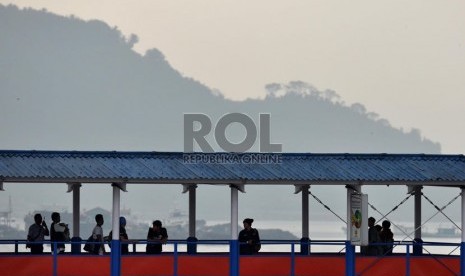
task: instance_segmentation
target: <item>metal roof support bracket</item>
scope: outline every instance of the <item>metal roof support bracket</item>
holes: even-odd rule
[[[420,190],[424,187],[421,185],[407,185],[408,190],[407,193],[408,194],[415,194],[415,188],[419,187],[420,192],[422,191]]]
[[[182,192],[183,194],[188,192],[190,188],[190,187],[197,188],[197,184],[182,184],[183,188]]]
[[[67,183],[68,187],[67,189],[67,193],[69,193],[75,189],[76,188],[78,188],[82,186],[81,183],[75,182],[73,183]]]
[[[359,180],[357,184],[349,184],[345,186],[348,190],[350,190],[355,193],[361,193],[361,188],[363,184],[363,182]]]
[[[124,192],[127,192],[126,185],[126,183],[112,183],[112,187],[117,187]]]
[[[240,192],[245,193],[245,185],[243,184],[230,184],[231,189],[232,188],[235,188],[240,191]]]
[[[306,184],[304,185],[295,185],[294,184],[295,188],[294,194],[298,194],[298,193],[302,192],[303,188],[307,186],[308,186],[310,189],[311,185]]]

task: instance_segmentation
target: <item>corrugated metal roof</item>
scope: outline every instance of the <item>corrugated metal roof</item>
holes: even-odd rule
[[[234,183],[319,184],[349,184],[362,182],[366,184],[407,184],[444,185],[465,185],[465,156],[461,155],[395,154],[322,154],[300,153],[277,153],[273,154],[259,153],[193,153],[171,152],[117,152],[75,151],[22,151],[0,150],[0,182],[86,182],[166,183]]]

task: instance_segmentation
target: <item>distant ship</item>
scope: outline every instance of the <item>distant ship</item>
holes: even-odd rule
[[[436,237],[447,238],[460,237],[461,233],[453,226],[449,227],[438,227],[435,232],[422,232],[422,236],[425,237]]]

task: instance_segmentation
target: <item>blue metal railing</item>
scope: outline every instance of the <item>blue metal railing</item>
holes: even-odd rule
[[[303,243],[298,240],[261,240],[262,248],[262,252],[281,254],[289,254],[290,260],[290,268],[289,275],[295,275],[296,271],[296,256],[303,256],[295,248],[305,246],[311,247],[320,246],[336,246],[345,247],[346,271],[346,275],[356,275],[355,266],[356,258],[364,256],[357,253],[354,246],[347,241],[335,240],[316,240]],[[166,243],[169,250],[165,247],[164,254],[173,254],[173,275],[177,275],[178,271],[178,259],[180,254],[188,254],[187,247],[189,244],[213,246],[225,246],[230,248],[226,251],[222,250],[216,250],[197,254],[212,253],[219,254],[224,253],[229,255],[230,265],[230,275],[239,275],[239,261],[240,263],[239,249],[240,243],[236,240],[205,240],[193,242],[188,242],[184,240],[171,240]],[[148,242],[145,240],[133,240],[126,242],[122,242],[113,240],[111,247],[112,264],[111,267],[112,275],[118,275],[121,268],[120,257],[121,251],[121,244],[132,244],[132,249],[130,253],[134,255],[143,254],[136,245],[145,245],[153,242]],[[415,245],[434,247],[460,247],[460,275],[465,275],[465,266],[464,257],[465,243],[450,243],[424,242],[420,244],[415,243]],[[399,251],[405,255],[405,275],[409,276],[411,272],[411,267],[410,263],[412,246],[412,242],[398,242],[393,244],[397,251],[396,256],[400,256]],[[51,252],[53,256],[53,275],[58,275],[58,258],[61,255],[58,250],[58,243],[47,241],[42,242],[32,242],[32,244],[43,244],[47,246],[45,252]],[[25,240],[0,240],[0,245],[14,245],[14,252],[0,252],[3,254],[28,254],[27,251],[19,251],[20,247],[29,243]],[[362,270],[358,272],[358,275],[362,275],[366,272],[385,256],[372,256],[377,258]],[[441,264],[444,268],[453,274],[456,274],[451,269],[433,254],[424,254],[423,256],[431,257]],[[278,252],[265,250],[273,246],[287,247],[287,250]],[[65,244],[80,244],[81,248],[87,241],[80,242],[65,242]],[[378,243],[375,246],[387,245],[388,244]],[[99,242],[92,242],[95,244],[102,244]],[[309,256],[316,253],[308,253]],[[403,247],[403,251],[398,249]],[[63,253],[68,255],[71,253]]]

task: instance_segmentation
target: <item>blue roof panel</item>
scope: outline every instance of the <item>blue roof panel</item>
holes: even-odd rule
[[[9,182],[27,181],[32,182],[70,182],[74,181],[91,182],[123,181],[130,183],[268,183],[326,183],[331,182],[344,183],[370,182],[391,183],[416,183],[465,185],[465,156],[461,155],[392,154],[336,154],[284,153],[267,154],[263,153],[195,153],[169,152],[135,152],[49,151],[0,151],[0,181]],[[282,162],[259,162],[268,155]],[[188,163],[185,158],[194,155],[202,161]],[[248,155],[258,157],[258,160],[247,159]],[[231,162],[226,160],[236,160]]]

